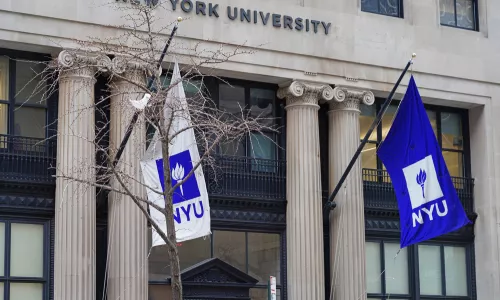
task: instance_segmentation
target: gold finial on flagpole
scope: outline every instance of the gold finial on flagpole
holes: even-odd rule
[[[178,23],[179,22],[183,21],[183,18],[179,16],[177,19]]]

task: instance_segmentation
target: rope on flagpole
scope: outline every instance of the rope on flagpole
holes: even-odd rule
[[[336,205],[334,200],[344,182],[368,140],[376,126],[380,123],[380,121],[385,113],[390,104],[395,93],[401,81],[411,65],[413,64],[413,59],[417,56],[414,52],[411,58],[404,69],[393,88],[387,97],[379,112],[376,117],[359,146],[341,177],[339,181],[332,192],[324,206],[324,211],[326,212],[329,210],[334,209]]]
[[[124,136],[118,149],[113,162],[113,167],[116,167],[120,159],[126,145],[131,135],[133,129],[139,117],[140,111],[136,111],[133,116],[128,126]],[[156,70],[160,70],[161,65],[173,38],[178,28],[178,24],[183,20],[182,17],[178,17],[176,23],[173,28],[168,40],[156,65]],[[154,80],[155,74],[151,74],[153,75],[149,77],[147,87],[148,90],[151,90]]]

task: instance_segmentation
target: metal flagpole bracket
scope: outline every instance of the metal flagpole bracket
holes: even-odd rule
[[[113,167],[116,167],[120,159],[126,145],[131,135],[133,128],[137,121],[141,111],[139,110],[134,113],[125,133],[124,137],[121,142],[115,157],[113,161]],[[156,65],[156,68],[159,72],[161,65],[173,38],[178,28],[178,23],[182,21],[182,17],[178,17],[176,23],[173,28],[168,40]],[[148,80],[147,88],[150,92],[155,78],[155,74],[152,74]]]
[[[413,61],[417,54],[413,53],[411,58],[404,69],[393,88],[385,100],[380,110],[375,119],[371,125],[365,136],[361,142],[343,174],[328,199],[324,206],[324,211],[327,212],[333,210],[336,206],[334,200],[340,189],[342,185],[345,181],[349,173],[354,165],[362,150],[367,142],[373,131],[378,125],[385,112],[389,106],[396,91],[401,81],[411,65],[413,64]]]

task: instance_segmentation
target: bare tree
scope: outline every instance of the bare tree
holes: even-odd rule
[[[239,55],[245,55],[253,53],[240,45],[216,44],[207,41],[182,43],[174,41],[165,60],[170,60],[174,54],[182,63],[182,78],[176,82],[169,82],[156,67],[164,45],[175,22],[168,22],[155,13],[165,3],[159,2],[156,6],[132,4],[114,3],[116,11],[121,15],[123,22],[120,26],[112,26],[112,36],[89,37],[84,40],[74,40],[74,47],[65,48],[65,55],[71,56],[71,63],[64,65],[64,58],[59,57],[58,62],[49,64],[38,76],[43,78],[43,86],[50,81],[49,89],[43,91],[44,100],[57,91],[57,83],[63,73],[70,69],[75,70],[89,68],[96,70],[96,76],[103,74],[109,77],[107,95],[96,100],[94,105],[87,107],[74,107],[83,115],[87,111],[94,111],[101,116],[96,124],[96,139],[87,141],[94,145],[102,159],[95,164],[82,163],[79,169],[68,172],[59,169],[57,175],[67,180],[125,196],[139,208],[166,244],[170,260],[173,300],[182,300],[182,288],[173,209],[173,195],[175,190],[184,183],[201,167],[217,170],[214,155],[219,145],[239,140],[254,132],[278,130],[265,124],[269,124],[260,115],[250,112],[248,108],[240,107],[238,114],[226,112],[217,107],[208,91],[204,89],[202,84],[207,76],[213,76],[212,72],[218,64],[224,63]],[[134,169],[122,162],[115,166],[113,161],[118,150],[118,144],[103,142],[110,133],[110,119],[107,112],[110,108],[109,102],[111,98],[111,105],[120,106],[111,109],[121,113],[122,120],[130,120],[137,111],[129,100],[139,100],[146,94],[151,94],[148,106],[143,110],[138,111],[140,119],[135,127],[144,128],[145,124],[155,129],[162,147],[162,157],[169,158],[169,147],[174,139],[183,131],[172,129],[174,117],[186,117],[185,110],[180,101],[166,101],[167,95],[172,88],[181,84],[199,89],[187,99],[189,116],[195,134],[201,160],[196,162],[189,173],[172,187],[172,176],[168,159],[163,159],[164,181],[164,208],[152,202],[142,193],[138,193],[129,187],[139,183],[144,189],[155,190],[145,185],[135,163]],[[138,137],[147,133],[143,132],[135,136],[139,141],[134,141],[134,134],[126,148],[139,160],[144,152],[144,145]],[[165,217],[167,231],[162,230],[156,220],[151,217],[148,208],[160,211]],[[133,68],[135,76],[132,76],[122,68],[126,65]],[[121,88],[115,82],[128,83],[126,90]],[[97,174],[83,177],[78,174]],[[78,59],[83,56],[95,59]],[[40,90],[35,89],[34,94],[39,94]]]

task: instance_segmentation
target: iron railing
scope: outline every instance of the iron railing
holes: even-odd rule
[[[4,181],[45,183],[55,183],[56,144],[54,140],[50,140],[16,136],[6,135],[0,135],[0,179]]]
[[[249,157],[223,156],[216,156],[212,160],[208,160],[204,165],[203,169],[209,195],[214,196],[218,196],[240,198],[249,198],[271,200],[285,200],[286,194],[286,165],[285,161],[260,159]]]
[[[362,173],[363,177],[363,183],[365,207],[371,208],[390,209],[398,209],[397,201],[391,181],[388,172],[385,170],[369,169],[363,169]],[[456,189],[458,195],[464,208],[467,213],[472,213],[474,209],[474,196],[473,198],[474,190],[474,179],[461,177],[452,177],[452,181]]]
[[[241,198],[251,198],[273,200],[284,200],[286,193],[286,180],[285,161],[258,159],[250,157],[216,156],[204,163],[203,167],[208,191],[211,196],[217,196]],[[0,180],[5,181],[42,183],[55,184],[56,145],[55,141],[51,140],[5,135],[0,135]]]

